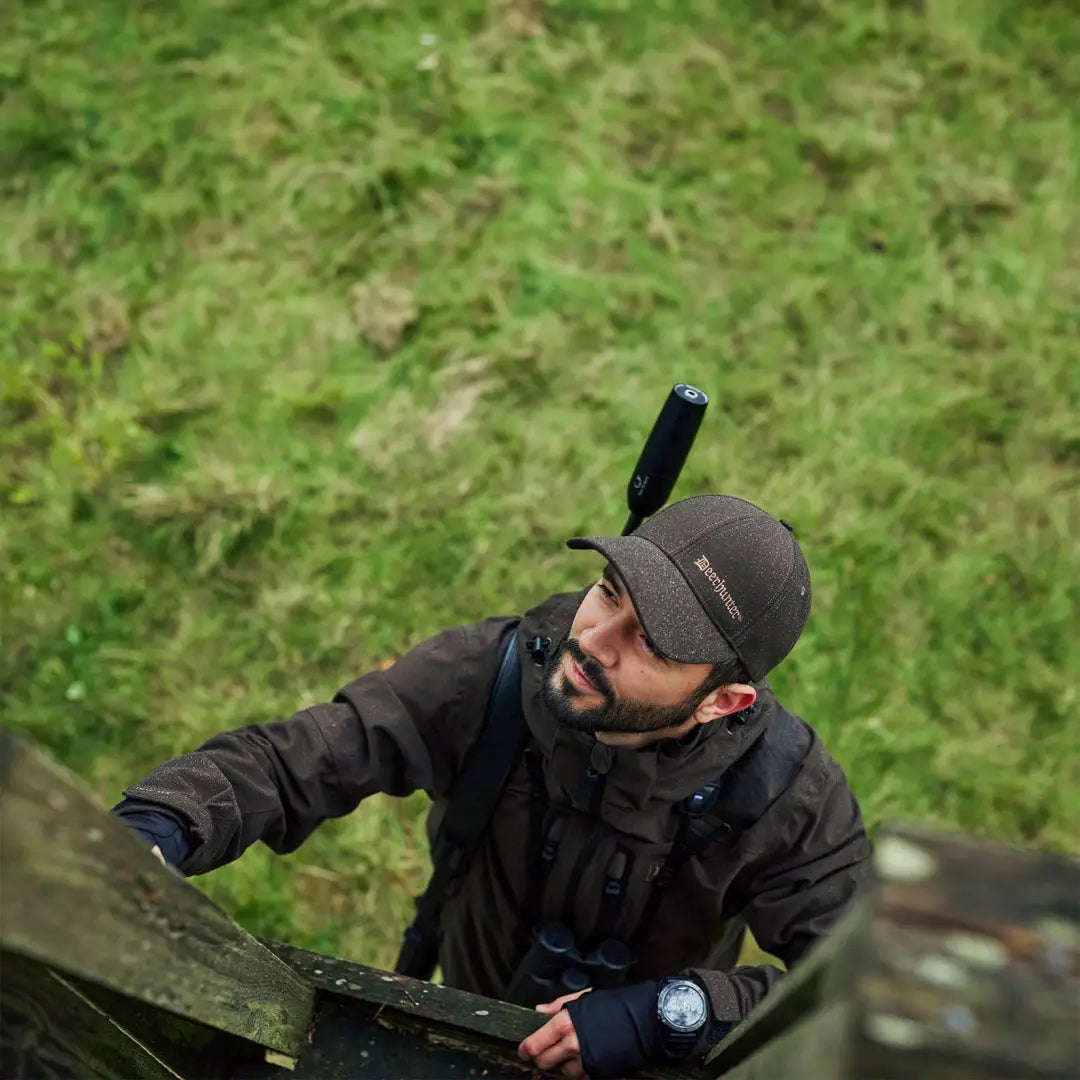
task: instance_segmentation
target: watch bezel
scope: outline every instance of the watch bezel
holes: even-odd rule
[[[680,978],[669,980],[662,984],[657,1000],[657,1013],[662,1024],[671,1031],[683,1034],[697,1033],[707,1023],[709,1016],[709,1009],[708,996],[699,984],[691,979]],[[664,1010],[666,998],[674,989],[691,987],[700,997],[702,1008],[702,1017],[700,1021],[692,1026],[683,1026],[666,1016]]]

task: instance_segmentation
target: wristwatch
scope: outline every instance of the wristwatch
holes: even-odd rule
[[[664,1032],[663,1044],[666,1052],[674,1059],[688,1056],[696,1045],[699,1033],[708,1021],[710,1013],[709,1000],[704,990],[697,982],[687,978],[664,979],[660,985],[657,1000],[657,1014]]]

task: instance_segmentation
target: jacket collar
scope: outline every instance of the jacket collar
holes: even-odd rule
[[[567,727],[544,706],[540,696],[543,668],[530,660],[524,644],[537,637],[550,638],[549,656],[565,638],[585,592],[554,595],[526,613],[518,627],[518,638],[521,649],[523,706],[526,721],[544,756],[549,800],[587,812],[595,780],[589,780],[589,769],[606,777],[599,814],[608,824],[646,841],[659,842],[670,840],[675,826],[671,809],[677,803],[716,779],[762,735],[777,706],[766,681],[759,684],[759,698],[753,709],[700,726],[680,740],[660,740],[638,749],[616,748],[597,741],[594,736]]]

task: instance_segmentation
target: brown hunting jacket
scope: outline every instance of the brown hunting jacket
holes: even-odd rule
[[[559,841],[539,906],[541,918],[567,922],[585,948],[599,931],[632,943],[637,958],[629,982],[693,970],[708,986],[716,1020],[738,1023],[782,974],[775,966],[733,967],[739,936],[730,931],[748,924],[759,944],[790,966],[834,924],[865,876],[870,849],[856,801],[841,769],[807,727],[809,752],[791,784],[733,846],[686,862],[664,893],[649,926],[638,923],[679,826],[676,805],[722,775],[753,743],[782,709],[765,683],[749,718],[712,721],[682,739],[660,741],[639,749],[616,749],[558,723],[540,701],[541,668],[531,662],[523,643],[537,636],[563,640],[584,593],[553,596],[527,614],[518,626],[524,715],[542,759],[547,798],[546,835]],[[422,788],[435,800],[427,827],[433,836],[465,754],[479,732],[501,656],[500,639],[514,619],[491,618],[472,625],[445,630],[407,653],[389,670],[372,672],[345,686],[331,702],[306,709],[287,721],[251,726],[213,737],[197,751],[164,763],[124,793],[131,799],[162,805],[180,813],[191,825],[192,850],[180,869],[187,875],[204,873],[235,859],[258,839],[280,853],[292,852],[323,820],[348,814],[375,791],[401,797]],[[528,942],[527,901],[530,780],[523,761],[509,779],[484,844],[443,910],[440,961],[446,983],[497,999],[504,992]],[[614,876],[624,879],[621,907],[603,907],[605,883]]]

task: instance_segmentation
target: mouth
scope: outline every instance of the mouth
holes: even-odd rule
[[[566,675],[571,684],[582,693],[597,693],[596,689],[588,679],[579,665],[573,658],[568,656],[567,661]]]

